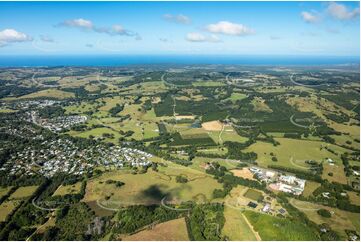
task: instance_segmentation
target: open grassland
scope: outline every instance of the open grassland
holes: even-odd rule
[[[338,209],[308,202],[292,199],[291,204],[306,214],[309,219],[314,222],[318,224],[327,223],[330,227],[341,235],[343,239],[347,239],[345,229],[351,230],[360,231],[359,226],[359,219],[360,213],[353,213]],[[321,216],[316,212],[320,209],[325,209],[331,212],[331,218],[326,218]],[[358,217],[358,226],[354,226],[356,221],[353,221],[355,217]]]
[[[244,194],[243,196],[253,200],[258,201],[261,197],[262,199],[262,193],[252,189],[248,189]]]
[[[159,167],[159,172],[155,172],[149,169],[147,173],[134,175],[125,170],[108,172],[97,178],[88,181],[84,201],[94,201],[101,200],[103,205],[106,197],[108,197],[107,203],[111,207],[118,207],[139,204],[158,204],[165,197],[167,197],[167,203],[177,203],[190,200],[199,201],[210,201],[212,198],[212,193],[215,188],[220,188],[221,186],[218,182],[211,177],[199,171],[177,165],[169,164],[169,167]],[[118,188],[113,184],[106,184],[106,180],[111,180],[109,179],[123,182],[126,184]],[[188,178],[188,183],[177,183],[175,178],[178,174]]]
[[[104,140],[110,142],[114,143],[118,143],[118,139],[122,136],[119,133],[109,128],[103,127],[105,128],[97,128],[89,130],[83,132],[75,131],[69,131],[68,134],[72,136],[75,136],[85,138],[89,138],[90,136],[94,136],[95,138],[99,138],[103,137],[103,134],[110,134],[114,135],[114,138],[107,138]]]
[[[252,176],[254,176],[252,172],[247,168],[244,168],[240,169],[235,169],[230,171],[232,172],[234,176],[241,177],[245,179],[253,180],[257,180]]]
[[[337,146],[325,143],[325,142],[305,140],[300,140],[284,138],[274,138],[281,144],[277,146],[274,146],[270,143],[263,142],[257,141],[257,143],[253,144],[244,151],[249,152],[254,151],[258,156],[257,161],[260,166],[266,167],[273,164],[288,167],[299,169],[306,169],[309,167],[303,161],[310,160],[314,160],[318,162],[324,161],[326,158],[330,158],[334,160],[337,165],[341,165],[340,157],[335,155],[324,148],[326,145],[331,149],[341,154],[348,150]],[[277,157],[278,161],[273,163],[272,159],[271,152]]]
[[[247,95],[243,93],[239,93],[233,92],[229,98],[227,99],[230,100],[233,102],[237,102],[235,101],[241,100],[247,98]]]
[[[327,164],[323,164],[323,169],[322,178],[329,180],[331,182],[336,182],[344,184],[347,184],[347,178],[344,172],[344,166],[341,164],[333,165]]]
[[[315,232],[302,223],[298,222],[285,218],[280,218],[264,214],[258,213],[251,211],[245,211],[244,213],[245,215],[252,225],[255,231],[257,231],[263,240],[278,240],[276,241],[289,240],[293,241],[296,240],[304,240],[308,241],[319,240]]]
[[[8,187],[0,187],[0,199],[4,196],[8,194],[8,193],[12,187],[10,186]]]
[[[319,186],[320,188],[321,184],[313,181],[306,181],[305,188],[302,194],[304,197],[308,197],[308,196],[312,195],[313,191],[315,191]]]
[[[129,241],[187,241],[189,240],[187,228],[186,223],[184,218],[180,218],[178,219],[172,220],[155,225],[153,228],[143,230],[135,234],[127,236],[122,238],[122,240]]]
[[[256,97],[252,100],[253,110],[256,112],[264,112],[271,113],[272,111],[272,109],[266,104],[264,99],[260,97]]]
[[[35,192],[38,187],[39,186],[25,186],[23,187],[19,187],[15,192],[10,195],[9,199],[20,199],[25,198],[30,196]]]
[[[67,186],[60,185],[57,189],[53,194],[53,196],[58,196],[56,195],[63,196],[69,194],[76,194],[80,192],[81,184],[81,182],[78,182],[72,185],[65,185]]]
[[[0,113],[11,113],[16,112],[16,110],[10,109],[1,109],[0,107]]]
[[[359,206],[360,204],[360,197],[359,193],[350,191],[347,191],[347,193],[349,197],[351,203]]]
[[[239,210],[233,209],[227,206],[225,206],[224,211],[225,223],[222,232],[223,235],[228,237],[230,239],[228,240],[237,241],[253,241],[257,240],[255,235],[252,230],[247,223]]]
[[[199,81],[195,82],[192,82],[193,86],[198,87],[210,87],[225,86],[225,83],[217,81]]]
[[[75,94],[71,92],[61,91],[63,90],[51,89],[45,89],[47,90],[43,90],[29,94],[21,96],[17,98],[9,98],[9,100],[22,99],[32,99],[46,97],[56,99],[64,99],[71,98],[75,97]]]
[[[4,202],[0,205],[0,222],[1,222],[5,221],[8,215],[18,206],[19,206],[20,202],[21,201],[15,200],[8,200]]]

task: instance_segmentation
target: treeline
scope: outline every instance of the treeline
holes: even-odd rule
[[[153,223],[159,223],[178,218],[183,213],[175,210],[170,210],[160,206],[147,206],[137,205],[135,206],[131,206],[124,210],[118,211],[117,217],[119,221],[112,230],[115,234],[129,233],[133,233],[142,228]]]
[[[191,240],[202,241],[213,241],[224,240],[221,232],[225,222],[225,219],[223,213],[224,209],[223,205],[216,203],[212,204],[204,204],[194,205],[191,212],[190,216],[186,218],[188,230],[189,235]]]

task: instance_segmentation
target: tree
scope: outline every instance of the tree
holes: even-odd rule
[[[316,212],[321,216],[326,218],[330,218],[331,216],[331,214],[328,210],[324,209],[320,209]]]

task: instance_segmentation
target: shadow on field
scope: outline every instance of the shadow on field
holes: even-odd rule
[[[168,197],[172,196],[168,193],[162,191],[162,188],[166,188],[166,186],[165,185],[159,186],[161,185],[151,185],[146,189],[140,192],[140,196],[144,199],[144,198],[150,202],[155,203],[160,203],[160,202],[164,197]]]

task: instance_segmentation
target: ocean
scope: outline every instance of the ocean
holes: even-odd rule
[[[293,65],[304,65],[308,66],[313,65],[337,65],[360,64],[360,57],[356,56],[277,56],[256,56],[216,55],[87,55],[77,56],[73,55],[45,56],[20,56],[0,55],[0,67],[26,67],[47,66],[51,67],[56,66],[116,66],[162,64],[196,65],[209,64],[217,64],[248,65],[280,65],[284,66]]]

